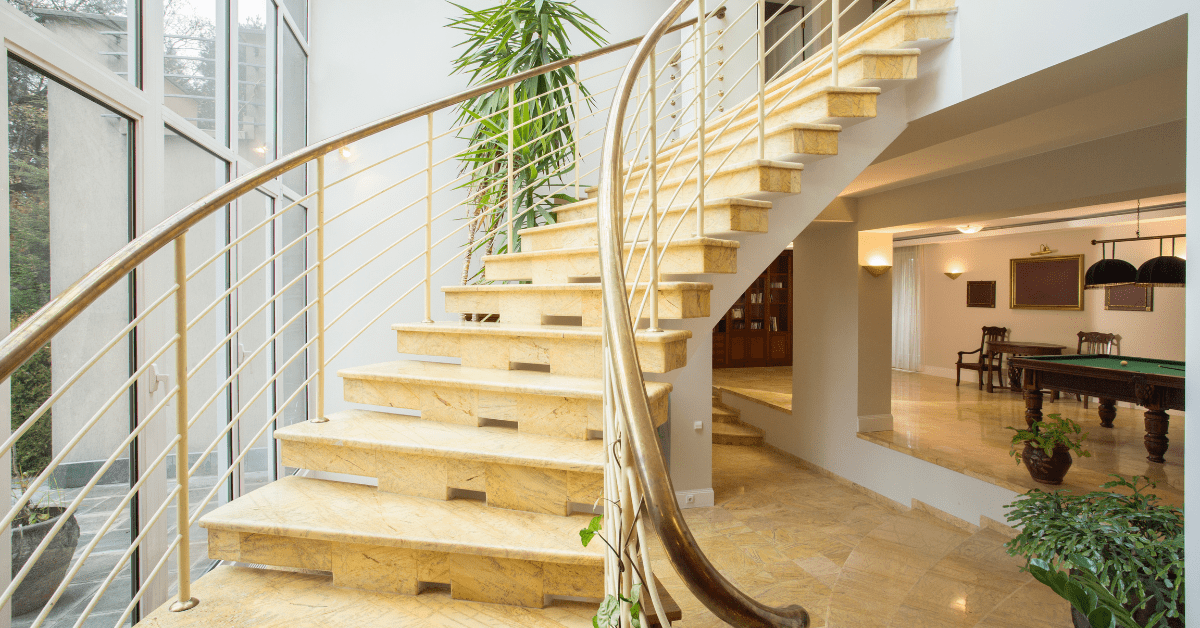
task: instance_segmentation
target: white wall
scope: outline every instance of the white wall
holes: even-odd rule
[[[1200,155],[1200,20],[1193,11],[1189,16],[1188,91],[1188,127],[1187,147],[1189,155]],[[1185,481],[1188,488],[1185,494],[1186,542],[1194,545],[1200,537],[1200,499],[1186,497],[1200,486],[1200,465],[1197,457],[1200,453],[1200,430],[1192,429],[1185,433]],[[1188,308],[1186,319],[1186,352],[1192,358],[1200,353],[1200,283],[1194,282],[1185,291]],[[1189,360],[1186,396],[1192,399],[1200,398],[1200,372],[1193,360]],[[1200,160],[1190,158],[1187,163],[1187,189],[1200,189]],[[1200,267],[1195,260],[1200,260],[1200,245],[1188,251],[1189,271],[1195,278]],[[1193,573],[1200,568],[1200,552],[1192,551],[1186,554],[1186,569]],[[1188,580],[1186,594],[1191,600],[1200,599],[1200,578]],[[1188,207],[1188,218],[1200,221],[1200,208]]]
[[[1075,353],[1078,331],[1097,331],[1119,334],[1121,352],[1127,355],[1184,360],[1184,290],[1176,288],[1155,288],[1152,313],[1104,310],[1104,290],[1085,290],[1083,311],[1010,309],[1010,258],[1027,258],[1044,243],[1061,255],[1084,254],[1085,269],[1100,259],[1100,246],[1090,244],[1091,240],[1133,237],[1133,224],[977,238],[951,243],[924,245],[922,347],[925,373],[953,378],[956,352],[977,349],[982,325],[1008,327],[1011,339],[1067,345],[1066,353]],[[997,281],[997,308],[966,308],[966,281]],[[1157,241],[1119,243],[1118,257],[1136,266],[1159,253]],[[1185,218],[1143,224],[1142,235],[1185,233]],[[960,278],[951,280],[942,274],[955,264],[966,270]],[[974,373],[967,371],[963,376],[974,382]],[[1184,242],[1180,240],[1178,250],[1182,255]]]

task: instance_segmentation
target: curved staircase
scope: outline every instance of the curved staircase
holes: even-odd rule
[[[486,277],[493,285],[444,287],[447,312],[498,314],[498,322],[398,323],[393,326],[399,353],[458,359],[460,363],[397,361],[340,370],[346,401],[370,407],[331,414],[325,423],[300,423],[276,430],[284,464],[328,475],[345,474],[373,480],[376,485],[296,476],[273,482],[204,516],[210,558],[287,570],[223,568],[196,584],[204,604],[186,613],[155,612],[148,625],[252,625],[287,619],[258,608],[275,598],[287,599],[294,613],[343,609],[355,620],[378,621],[390,603],[405,617],[472,617],[478,624],[535,626],[589,625],[594,602],[604,596],[604,545],[581,546],[579,537],[603,491],[600,295],[595,198],[558,207],[558,224],[522,230],[523,252],[484,257]],[[950,39],[952,5],[944,0],[919,0],[916,10],[893,4],[842,46],[840,87],[829,87],[829,70],[817,71],[784,97],[813,64],[804,64],[768,86],[767,105],[784,102],[766,121],[766,160],[754,159],[755,146],[718,141],[706,149],[712,163],[728,158],[706,186],[705,235],[697,238],[693,220],[669,244],[659,270],[666,275],[708,275],[705,281],[663,281],[655,294],[662,319],[709,319],[712,283],[737,270],[740,243],[728,235],[766,233],[777,219],[795,234],[804,227],[775,214],[772,200],[800,193],[804,162],[837,158],[840,129],[875,116],[877,98],[889,87],[916,77],[921,45],[935,45]],[[690,331],[638,331],[636,338],[641,367],[647,373],[667,373],[686,365]],[[762,443],[762,433],[714,409],[714,442]],[[682,211],[679,200],[695,195],[697,177],[662,179],[657,188],[663,214]],[[667,422],[669,383],[646,383],[656,425]],[[696,160],[696,142],[678,142],[659,153],[660,164]],[[626,233],[627,252],[645,250],[648,234],[634,229]],[[646,195],[629,194],[624,207],[635,215],[646,210]],[[250,588],[259,592],[236,605],[213,601]],[[753,114],[732,117],[732,129],[754,124]],[[719,117],[709,123],[712,136],[729,120]],[[515,607],[503,612],[481,602]],[[593,600],[586,606],[560,599]]]

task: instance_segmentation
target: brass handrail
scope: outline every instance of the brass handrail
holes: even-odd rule
[[[609,114],[600,169],[597,211],[598,221],[606,360],[605,379],[618,415],[624,417],[625,438],[633,456],[633,465],[643,490],[647,511],[674,567],[693,594],[722,620],[734,626],[762,628],[807,628],[810,616],[799,604],[775,609],[746,595],[720,574],[700,549],[683,517],[655,433],[635,344],[622,261],[625,230],[621,221],[621,207],[624,191],[619,189],[622,169],[622,127],[626,111],[637,77],[658,43],[693,0],[677,0],[643,39],[620,79]]]
[[[405,123],[542,74],[603,56],[641,43],[645,37],[636,37],[534,68],[393,114],[296,151],[276,161],[258,168],[210,193],[172,215],[124,246],[56,296],[0,341],[0,382],[8,378],[27,360],[92,303],[137,267],[209,215],[247,193],[293,169],[358,141]],[[695,24],[697,19],[693,18],[670,27],[661,36]],[[717,17],[725,12],[723,7],[710,13]]]

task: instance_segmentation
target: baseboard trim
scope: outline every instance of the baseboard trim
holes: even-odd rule
[[[712,507],[715,505],[715,496],[713,488],[684,491],[676,491],[677,500],[681,509]]]
[[[858,417],[858,432],[870,432],[889,431],[893,430],[894,418],[892,414],[880,414],[876,415],[867,415]]]

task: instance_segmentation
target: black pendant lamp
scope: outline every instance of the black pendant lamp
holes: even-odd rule
[[[1160,240],[1160,256],[1148,260],[1139,267],[1136,274],[1136,283],[1142,285],[1165,287],[1184,287],[1186,275],[1186,261],[1174,255],[1175,239],[1171,237],[1172,245],[1171,255],[1163,255],[1162,246],[1162,240]]]
[[[1095,263],[1086,271],[1085,280],[1085,289],[1097,289],[1112,285],[1135,283],[1138,273],[1138,269],[1128,262],[1115,257],[1115,241],[1113,247],[1114,258],[1106,258],[1104,245],[1102,242],[1102,260]]]

